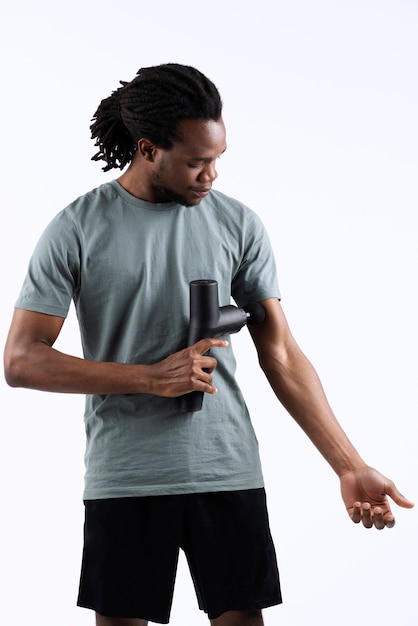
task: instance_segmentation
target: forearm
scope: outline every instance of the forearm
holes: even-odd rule
[[[318,376],[314,368],[294,342],[283,355],[270,355],[264,359],[260,359],[261,366],[277,397],[339,476],[350,470],[365,466],[364,462],[350,441],[337,420],[329,404]]]
[[[150,393],[152,388],[152,366],[127,364],[110,362],[98,362],[87,360],[62,353],[47,345],[40,343],[21,354],[14,354],[10,362],[5,364],[6,380],[11,386],[35,389],[44,391],[66,393],[95,394],[115,394]]]
[[[200,391],[211,394],[216,393],[216,389],[212,383],[212,373],[216,366],[216,360],[210,356],[205,356],[210,349],[217,347],[226,347],[227,342],[219,338],[202,340],[159,361],[152,364],[129,364],[113,362],[101,362],[83,359],[57,351],[53,346],[63,324],[63,318],[22,310],[16,309],[4,351],[4,368],[6,380],[10,386],[29,388],[53,392],[108,395],[113,394],[134,394],[145,393],[166,397],[177,397],[193,391]]]

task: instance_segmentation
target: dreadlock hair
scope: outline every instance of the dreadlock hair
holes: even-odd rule
[[[136,151],[138,139],[146,138],[162,149],[169,149],[176,138],[176,131],[179,121],[184,119],[219,120],[222,110],[222,102],[216,86],[196,68],[170,63],[157,66],[140,69],[134,79],[130,82],[120,81],[121,86],[107,98],[102,100],[93,117],[90,128],[92,138],[99,150],[91,159],[97,161],[104,160],[107,164],[102,171],[107,171],[113,168],[123,169],[132,159]]]

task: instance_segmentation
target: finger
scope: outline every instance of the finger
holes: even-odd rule
[[[218,389],[212,385],[208,383],[203,383],[205,382],[201,381],[200,382],[196,384],[196,389],[197,391],[201,391],[205,393],[210,394],[212,395],[217,393]]]
[[[353,522],[357,524],[361,521],[361,504],[360,502],[356,502],[353,506],[353,512],[351,517]]]
[[[194,344],[194,349],[203,355],[206,352],[212,348],[219,347],[228,347],[228,341],[218,338],[207,338],[199,341]]]
[[[384,520],[382,509],[381,509],[377,507],[374,510],[373,519],[373,523],[376,529],[381,530],[385,527],[385,518]]]
[[[214,357],[204,356],[201,360],[199,364],[200,364],[201,369],[205,370],[210,373],[211,373],[216,369],[217,365],[217,361]]]
[[[371,511],[371,507],[369,503],[363,503],[362,508],[362,522],[364,527],[367,528],[371,528],[373,525],[372,515]]]
[[[393,528],[395,524],[395,519],[392,513],[390,511],[390,513],[385,515],[384,518],[385,524],[387,527],[388,528]]]
[[[192,365],[191,378],[191,382],[199,385],[202,383],[210,385],[212,384],[212,377],[210,369],[213,364],[214,359],[211,357],[206,357],[208,358],[195,359]]]
[[[216,387],[212,384],[212,377],[204,372],[201,372],[193,377],[191,381],[191,391],[198,391],[210,394],[214,394],[218,391]]]
[[[204,393],[213,394],[211,395],[218,393],[218,388],[213,385],[212,377],[210,377],[207,381],[203,379],[201,379],[196,383],[197,389],[204,392]]]
[[[397,505],[406,508],[414,508],[414,503],[401,494],[395,485],[392,481],[388,480],[386,487],[386,492],[392,499]]]

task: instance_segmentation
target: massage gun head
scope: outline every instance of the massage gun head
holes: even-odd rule
[[[265,317],[265,310],[263,306],[257,302],[253,302],[246,305],[244,308],[247,314],[248,318],[247,325],[259,325],[264,321]]]
[[[246,324],[260,324],[264,319],[264,309],[259,303],[251,303],[243,309],[230,305],[219,307],[218,286],[216,280],[198,280],[190,282],[190,314],[189,337],[189,345],[205,337],[217,337],[238,332]]]

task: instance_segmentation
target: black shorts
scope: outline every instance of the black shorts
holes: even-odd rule
[[[169,622],[179,549],[183,548],[188,562],[200,607],[212,620],[229,610],[255,610],[282,603],[275,552],[270,533],[264,488],[252,490],[164,496],[136,497],[86,501],[85,539],[78,605],[95,610],[99,614],[111,617],[138,618],[159,623]]]

